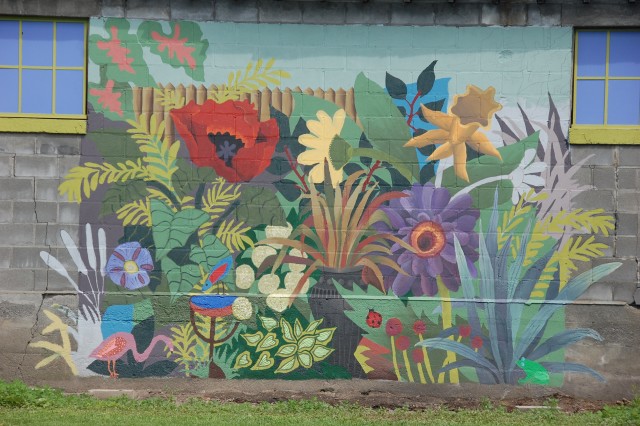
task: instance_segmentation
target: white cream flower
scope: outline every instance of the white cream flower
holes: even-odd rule
[[[276,291],[279,287],[280,283],[280,279],[277,275],[273,274],[265,274],[259,279],[258,284],[258,290],[262,293],[267,295],[272,293]]]
[[[292,293],[297,285],[299,281],[304,275],[302,272],[290,272],[285,275],[284,282],[285,287],[288,291]],[[303,285],[299,293],[304,294],[309,290],[309,279],[307,279]]]
[[[287,265],[292,272],[303,272],[307,267],[308,266],[304,264],[292,263],[288,263]],[[303,253],[299,250],[295,248],[294,248],[289,251],[289,255],[296,257],[306,258],[309,256],[305,253]]]
[[[239,297],[232,303],[232,311],[233,315],[237,320],[242,321],[251,318],[253,312],[253,308],[249,300],[245,297]]]
[[[287,222],[287,226],[280,226],[270,225],[266,226],[265,230],[266,238],[287,238],[292,234],[293,228],[291,224]],[[269,244],[269,246],[279,249],[282,248],[282,244]]]
[[[546,163],[539,161],[534,161],[537,152],[533,149],[529,149],[524,152],[523,157],[518,167],[507,176],[513,185],[512,200],[513,204],[517,204],[520,198],[534,187],[545,186],[545,180],[541,177],[538,174],[544,171],[546,167]]]
[[[235,283],[237,288],[245,290],[250,288],[253,284],[255,280],[255,273],[252,267],[248,265],[241,265],[236,268],[235,275]]]
[[[259,268],[265,259],[270,256],[278,254],[275,248],[269,245],[261,245],[254,248],[252,252],[251,257],[252,261],[256,268]]]
[[[288,306],[288,302],[291,295],[288,289],[278,289],[273,293],[269,295],[266,299],[266,304],[272,309],[277,312],[283,312]]]

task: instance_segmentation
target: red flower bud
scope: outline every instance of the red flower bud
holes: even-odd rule
[[[415,363],[422,363],[424,360],[424,354],[422,349],[421,348],[417,348],[412,351],[412,358]]]
[[[478,349],[482,348],[483,344],[483,340],[480,336],[476,336],[472,339],[471,343],[471,347],[474,349]]]
[[[425,322],[421,320],[418,320],[414,322],[413,329],[414,333],[418,335],[424,334],[426,331],[426,326]]]
[[[471,332],[471,327],[468,325],[462,325],[460,326],[459,327],[459,333],[461,337],[466,338],[470,336]]]
[[[394,336],[398,335],[402,332],[403,328],[402,324],[400,320],[396,318],[392,318],[387,321],[385,330],[388,336]]]
[[[410,345],[410,340],[408,336],[400,336],[396,339],[395,343],[396,349],[401,350],[399,351],[404,351],[408,349]]]

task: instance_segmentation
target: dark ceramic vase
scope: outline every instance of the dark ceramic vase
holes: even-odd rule
[[[345,312],[353,310],[336,289],[337,284],[351,291],[355,286],[363,286],[361,276],[362,268],[352,268],[343,270],[323,269],[321,276],[312,288],[308,299],[310,308],[315,319],[324,318],[321,328],[337,327],[331,344],[335,350],[327,359],[329,363],[342,367],[348,371],[352,378],[366,378],[366,375],[354,354],[361,339],[362,330],[352,321],[348,318]]]

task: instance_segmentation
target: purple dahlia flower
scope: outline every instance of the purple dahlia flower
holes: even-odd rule
[[[153,270],[153,261],[150,253],[146,248],[142,248],[138,242],[128,242],[118,246],[110,257],[107,263],[106,269],[112,281],[117,284],[129,290],[134,290],[148,285],[150,281],[149,271]]]
[[[395,243],[392,249],[400,266],[408,275],[399,274],[385,284],[399,297],[411,292],[415,296],[425,295],[432,296],[438,292],[436,277],[440,277],[447,288],[455,292],[460,286],[460,279],[455,257],[454,236],[458,239],[466,258],[471,273],[475,275],[476,271],[473,263],[478,259],[478,235],[473,231],[479,216],[479,211],[472,209],[472,198],[467,194],[460,195],[452,200],[449,191],[445,188],[437,188],[429,183],[423,186],[415,183],[411,189],[403,191],[408,197],[391,200],[390,206],[381,208],[386,212],[395,231],[400,238],[414,248],[415,254]]]

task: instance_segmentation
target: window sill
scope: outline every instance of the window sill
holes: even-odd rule
[[[572,126],[569,130],[569,142],[572,144],[591,144],[614,145],[640,144],[640,126],[618,127],[601,127],[579,126]]]
[[[40,133],[67,134],[86,134],[86,118],[44,118],[22,117],[0,117],[0,132]]]

